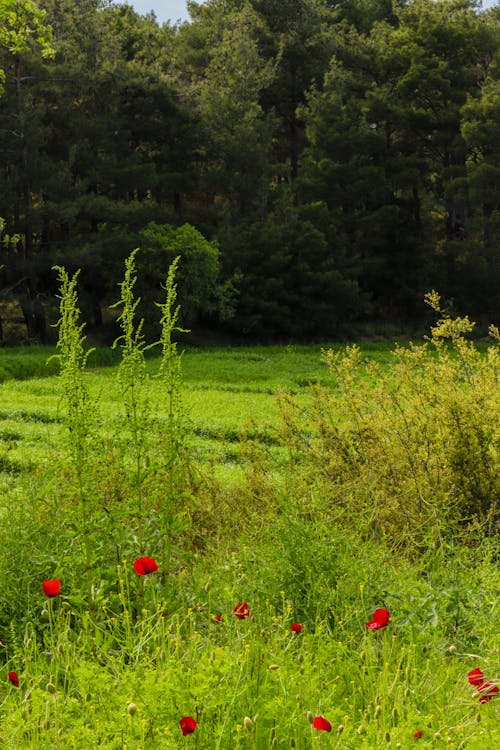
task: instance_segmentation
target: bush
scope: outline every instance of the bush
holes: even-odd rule
[[[292,447],[294,470],[300,469],[308,487],[307,494],[323,497],[331,515],[358,519],[374,538],[386,537],[393,542],[419,546],[444,543],[450,532],[479,524],[482,530],[490,534],[497,531],[500,494],[500,476],[498,470],[500,409],[498,331],[492,327],[491,334],[497,341],[483,353],[465,337],[474,327],[467,317],[453,319],[441,311],[439,296],[431,292],[426,301],[442,316],[432,329],[430,339],[422,345],[395,348],[393,367],[382,369],[376,362],[364,362],[358,346],[350,346],[343,352],[324,351],[323,356],[338,384],[335,393],[318,386],[313,391],[312,405],[304,411],[289,398],[283,398],[284,442]]]

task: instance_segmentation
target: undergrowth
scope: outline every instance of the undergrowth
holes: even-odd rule
[[[0,705],[0,746],[22,748],[173,750],[182,747],[257,750],[277,748],[368,750],[413,747],[494,750],[500,742],[499,722],[500,638],[498,630],[498,347],[482,352],[466,339],[472,325],[466,318],[453,320],[442,313],[437,295],[428,297],[439,317],[426,344],[395,349],[394,364],[384,369],[365,360],[356,347],[323,353],[331,374],[311,390],[311,401],[282,395],[283,423],[266,428],[265,439],[250,418],[225,437],[237,457],[242,474],[226,485],[209,468],[197,466],[188,440],[192,431],[183,396],[174,264],[166,280],[159,368],[144,367],[146,344],[136,312],[134,253],[128,261],[122,295],[122,366],[105,383],[117,393],[115,411],[107,413],[86,390],[86,358],[73,281],[62,275],[62,295],[71,314],[62,311],[60,384],[62,397],[59,417],[66,428],[64,450],[49,452],[36,471],[2,479],[0,539]],[[388,614],[382,627],[367,627],[378,609]],[[60,581],[60,591],[49,596],[41,583]],[[468,673],[479,668],[485,680],[473,685]],[[181,721],[187,717],[194,731],[183,737]],[[9,425],[5,445],[20,437]]]
[[[303,503],[310,505],[319,496],[321,507],[340,523],[356,521],[356,525],[365,529],[366,535],[410,550],[445,545],[450,536],[473,529],[483,535],[498,534],[500,498],[499,452],[500,448],[500,360],[498,332],[493,326],[490,330],[493,342],[484,354],[466,337],[475,325],[466,318],[452,319],[441,310],[439,297],[435,293],[428,295],[428,302],[440,317],[425,344],[396,347],[393,367],[383,369],[375,362],[364,359],[356,344],[342,352],[324,351],[323,357],[336,381],[337,390],[315,387],[311,407],[298,406],[288,395],[282,397],[283,443],[290,451],[294,476],[299,477]]]

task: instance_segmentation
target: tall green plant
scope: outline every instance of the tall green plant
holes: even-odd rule
[[[79,271],[71,278],[63,267],[53,267],[58,273],[60,309],[60,317],[57,324],[59,334],[57,345],[59,352],[55,357],[60,361],[60,379],[65,407],[68,432],[67,444],[76,479],[77,492],[81,511],[81,520],[87,567],[90,568],[91,555],[90,550],[89,527],[91,516],[88,505],[88,487],[86,481],[89,454],[92,440],[95,434],[95,403],[90,394],[85,379],[85,372],[88,358],[93,349],[85,350],[84,345],[86,338],[83,334],[85,325],[80,322],[80,311],[78,307],[77,286]]]
[[[170,266],[164,289],[166,293],[165,301],[157,306],[161,309],[161,332],[160,343],[162,351],[160,366],[157,376],[163,385],[166,396],[167,418],[167,452],[166,457],[170,480],[170,492],[173,492],[174,465],[181,452],[185,433],[183,429],[183,418],[184,414],[181,391],[181,357],[177,350],[177,344],[173,338],[176,333],[188,333],[187,329],[181,328],[178,323],[180,307],[177,303],[177,287],[175,279],[180,257],[176,257]]]
[[[165,398],[166,423],[160,437],[160,444],[163,466],[167,476],[168,488],[162,503],[164,554],[166,563],[173,549],[173,536],[184,528],[187,522],[183,507],[179,507],[178,496],[183,490],[183,481],[190,466],[186,440],[187,436],[186,415],[182,399],[181,356],[178,351],[174,335],[189,332],[178,324],[180,307],[177,303],[177,288],[175,278],[181,257],[176,257],[170,266],[164,287],[166,294],[164,303],[157,304],[161,312],[161,333],[160,342],[162,354],[157,377],[162,386],[162,392]]]
[[[136,518],[140,516],[143,505],[143,488],[147,473],[148,432],[151,424],[151,413],[147,393],[147,383],[148,377],[146,369],[145,352],[148,348],[143,333],[143,319],[137,320],[137,310],[141,298],[135,298],[134,289],[137,279],[135,259],[139,249],[135,249],[125,261],[125,275],[120,285],[121,293],[120,300],[112,307],[121,307],[122,311],[118,319],[123,334],[115,340],[113,347],[120,346],[122,355],[117,375],[129,433],[133,465],[132,480],[134,496],[133,514]]]

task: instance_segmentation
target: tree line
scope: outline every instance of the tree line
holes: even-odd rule
[[[30,339],[47,339],[56,290],[55,265],[81,269],[81,300],[91,326],[100,327],[106,307],[116,299],[124,260],[136,246],[144,314],[149,320],[170,260],[180,254],[179,295],[185,322],[232,332],[241,339],[328,338],[372,318],[406,324],[422,318],[424,292],[437,287],[450,306],[493,320],[500,310],[500,97],[499,8],[484,10],[473,0],[215,0],[189,2],[190,22],[158,25],[153,14],[140,16],[130,6],[99,0],[0,0],[0,315],[19,306]]]

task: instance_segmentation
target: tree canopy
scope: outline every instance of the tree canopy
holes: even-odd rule
[[[436,287],[447,301],[479,318],[495,318],[500,310],[500,82],[499,9],[484,10],[473,0],[213,0],[189,4],[191,21],[159,26],[152,14],[140,16],[130,5],[91,0],[0,0],[0,215],[2,219],[0,316],[9,317],[18,305],[30,340],[48,337],[55,290],[54,264],[79,269],[87,318],[94,327],[102,325],[104,308],[115,301],[123,260],[136,246],[147,297],[160,287],[171,259],[181,252],[180,287],[185,317],[201,326],[217,327],[243,338],[328,338],[372,318],[408,325],[424,315],[423,294]]]

